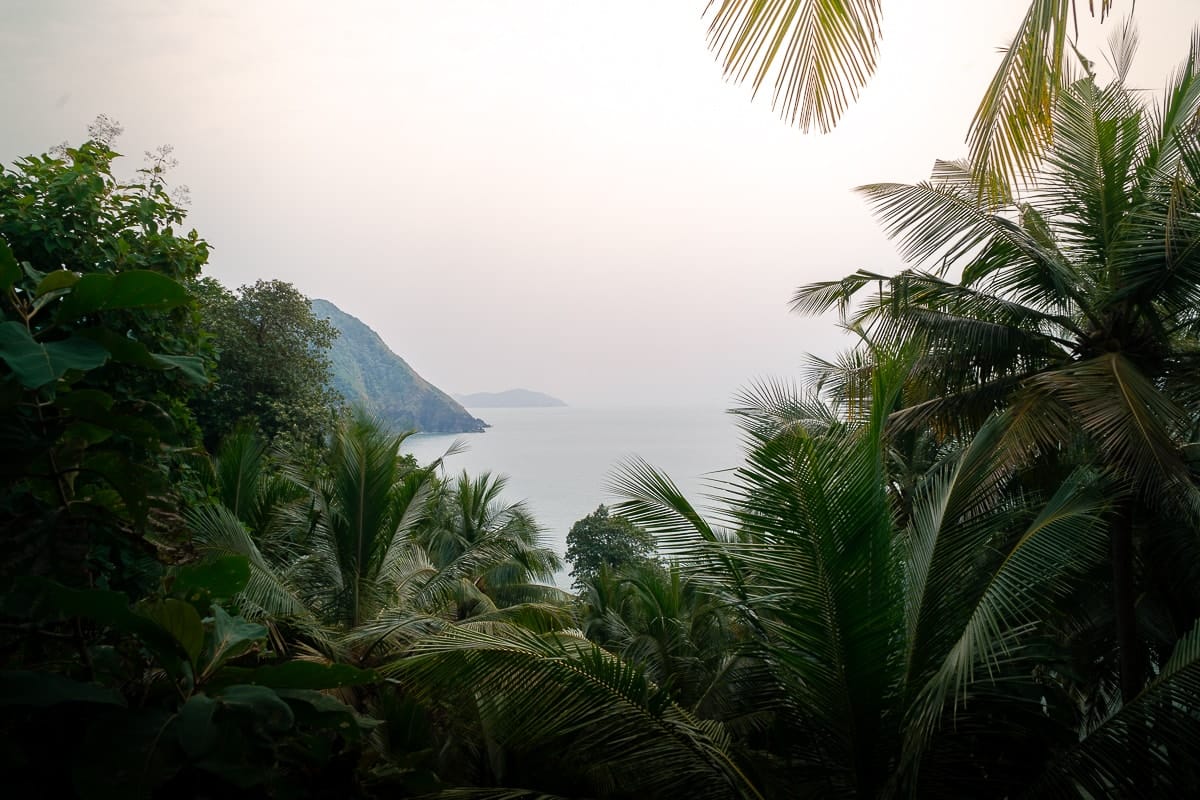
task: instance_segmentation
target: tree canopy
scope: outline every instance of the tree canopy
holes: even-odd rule
[[[198,275],[208,248],[195,233],[176,234],[184,213],[166,192],[161,158],[129,182],[113,177],[112,126],[100,125],[89,142],[0,171],[0,693],[6,789],[90,798],[179,796],[535,798],[557,797],[834,798],[1188,797],[1200,783],[1200,129],[1200,36],[1158,103],[1123,86],[1132,44],[1112,48],[1117,80],[1103,87],[1090,72],[1051,93],[1052,140],[1029,188],[998,196],[988,162],[940,163],[932,182],[863,188],[912,264],[896,277],[864,272],[800,289],[798,311],[837,310],[862,345],[831,363],[819,362],[804,390],[766,380],[737,398],[745,458],[713,487],[712,510],[701,512],[666,475],[640,459],[625,464],[611,484],[624,501],[579,519],[567,537],[578,597],[548,584],[562,565],[526,504],[507,501],[502,476],[453,474],[398,453],[403,440],[360,409],[339,415],[327,387],[330,332],[292,285],[268,280],[232,292]],[[854,40],[876,4],[728,3],[754,16],[794,12]],[[1041,29],[1059,23],[1066,0],[1032,5]],[[190,408],[220,445],[205,453]],[[757,31],[738,46],[752,48],[783,39]]]
[[[1136,631],[1135,528],[1147,537],[1144,550],[1199,554],[1191,534],[1200,518],[1200,496],[1187,452],[1200,417],[1197,310],[1200,294],[1199,166],[1195,122],[1200,116],[1200,39],[1169,84],[1160,102],[1150,104],[1123,83],[1137,43],[1128,30],[1109,55],[1118,77],[1103,87],[1089,74],[1062,90],[1053,106],[1054,142],[1038,167],[1036,189],[997,208],[978,202],[977,174],[969,164],[940,162],[932,181],[916,185],[878,184],[861,188],[914,266],[893,278],[864,272],[800,289],[793,302],[798,310],[815,312],[840,307],[845,323],[863,332],[877,352],[907,349],[921,353],[908,380],[908,395],[893,422],[906,430],[929,425],[942,432],[973,431],[994,411],[1007,407],[1015,417],[1009,437],[1019,457],[1100,463],[1114,474],[1125,499],[1113,525],[1113,574],[1124,699],[1136,697],[1149,664]],[[1163,607],[1196,609],[1196,599],[1173,593]],[[1183,528],[1147,521],[1156,513],[1159,519],[1186,520]],[[1143,556],[1150,577],[1164,567]],[[851,313],[851,302],[861,291],[865,300]]]
[[[571,575],[579,586],[586,580],[597,577],[604,568],[615,571],[644,564],[653,561],[655,549],[653,538],[643,529],[635,525],[625,517],[610,514],[609,509],[601,503],[595,511],[574,523],[567,536],[566,560],[572,565]]]
[[[205,328],[210,332],[217,360],[213,385],[195,400],[195,408],[208,445],[213,447],[242,423],[256,424],[269,439],[283,437],[314,445],[330,429],[342,400],[331,387],[331,364],[327,354],[338,331],[326,320],[314,316],[309,300],[292,285],[280,280],[260,280],[231,292],[210,277],[193,283]]]
[[[120,130],[103,121],[84,144],[22,159],[0,173],[0,438],[5,452],[0,460],[0,514],[5,520],[3,573],[26,571],[82,582],[144,578],[130,563],[146,556],[138,542],[149,527],[170,526],[179,500],[183,452],[199,440],[186,400],[205,380],[202,334],[194,301],[183,283],[196,276],[208,257],[208,244],[194,231],[181,231],[185,211],[168,193],[161,162],[153,162],[130,178],[114,176],[112,140]]]

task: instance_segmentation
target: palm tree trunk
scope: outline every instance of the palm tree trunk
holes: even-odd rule
[[[1133,519],[1136,500],[1130,497],[1120,500],[1111,533],[1114,604],[1120,683],[1123,702],[1130,702],[1142,689],[1141,661],[1136,624],[1136,596],[1134,582],[1133,543]]]

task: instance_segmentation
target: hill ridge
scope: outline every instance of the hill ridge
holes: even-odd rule
[[[412,430],[428,433],[451,433],[482,432],[488,424],[473,416],[458,402],[419,375],[402,357],[395,353],[369,325],[327,300],[316,298],[310,302],[316,317],[328,319],[340,333],[328,353],[333,366],[332,386],[349,403],[361,405],[378,416],[397,431]]]
[[[467,394],[455,394],[453,398],[466,407],[472,408],[566,407],[566,403],[560,399],[545,393],[521,388],[516,388],[498,392],[479,392]]]

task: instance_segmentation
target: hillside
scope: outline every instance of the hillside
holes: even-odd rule
[[[454,398],[466,408],[517,408],[540,407],[566,407],[566,403],[559,399],[544,393],[519,388],[501,392],[483,392],[468,394],[455,394]]]
[[[329,319],[340,332],[329,353],[333,366],[333,387],[350,403],[363,405],[398,430],[417,430],[430,433],[478,432],[484,430],[486,423],[474,417],[448,395],[419,376],[404,360],[389,349],[376,332],[360,320],[344,312],[328,300],[314,299],[311,305],[316,316]]]

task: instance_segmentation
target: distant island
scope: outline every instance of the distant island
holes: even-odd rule
[[[466,408],[518,408],[541,407],[566,407],[566,403],[559,399],[544,393],[519,388],[506,391],[492,393],[488,392],[481,392],[469,394],[457,394],[453,397]]]
[[[339,333],[330,350],[334,387],[349,403],[361,405],[377,415],[396,431],[414,430],[430,433],[451,433],[482,432],[488,424],[475,417],[447,394],[425,380],[387,346],[373,329],[327,300],[314,299],[311,304],[315,316],[329,319]]]

